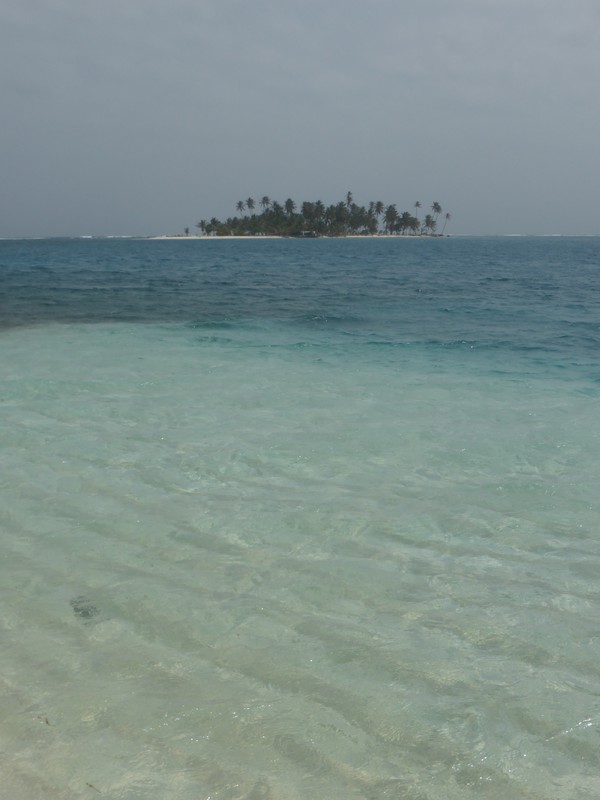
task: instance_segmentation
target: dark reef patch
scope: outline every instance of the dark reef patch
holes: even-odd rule
[[[76,616],[84,620],[89,620],[98,615],[99,611],[97,607],[87,598],[82,595],[73,598],[70,600],[70,604]]]

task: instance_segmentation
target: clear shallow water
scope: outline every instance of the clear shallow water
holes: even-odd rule
[[[600,795],[599,502],[599,239],[481,240],[190,242],[108,241],[0,242],[2,443],[0,481],[0,743],[5,792],[17,800],[97,796],[120,798],[407,798],[417,800],[451,798],[586,798]]]

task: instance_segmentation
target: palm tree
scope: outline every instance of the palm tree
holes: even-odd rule
[[[384,203],[380,200],[381,201],[376,201],[374,205],[375,214],[377,218],[378,222],[385,209]]]
[[[375,201],[370,201],[367,211],[368,224],[369,232],[372,234],[376,234],[378,225],[377,216],[375,210]]]
[[[443,236],[448,222],[451,218],[451,214],[446,212],[445,216],[444,223],[441,233],[442,237]]]
[[[307,226],[311,226],[313,224],[315,216],[315,207],[314,203],[308,201],[302,202],[301,210],[301,214],[304,222]]]
[[[328,233],[330,233],[334,223],[336,211],[335,206],[331,204],[325,210],[323,215],[327,230]]]
[[[365,217],[365,223],[366,231],[371,235],[377,234],[378,230],[378,221],[373,208],[367,209]]]
[[[342,201],[334,206],[334,213],[333,220],[334,234],[339,235],[347,235],[349,217],[349,213],[345,203]]]
[[[412,215],[407,210],[401,214],[399,227],[402,234],[406,234],[406,231],[411,229],[411,223],[413,219]]]
[[[207,225],[206,221],[203,219],[197,223],[196,227],[199,228],[203,235],[206,233],[206,229]]]
[[[264,211],[269,208],[270,204],[271,206],[271,201],[269,197],[267,196],[263,196],[260,202],[261,205]]]
[[[295,204],[293,200],[289,198],[285,201],[284,205],[286,213],[291,216],[294,212],[295,208]]]
[[[415,212],[415,216],[418,220],[419,214],[419,210],[421,207],[421,205],[420,201],[416,201],[414,204]]]
[[[316,230],[321,234],[324,230],[324,223],[325,211],[326,211],[324,203],[320,199],[314,203],[315,226]]]
[[[422,232],[425,233],[429,232],[429,235],[433,235],[436,225],[436,221],[431,214],[427,214],[423,223]]]
[[[236,209],[241,213],[245,209],[245,205],[244,201],[240,200],[241,201],[238,201],[236,205]]]
[[[253,210],[255,206],[255,202],[253,198],[249,197],[246,201],[246,206],[249,211]]]
[[[437,219],[439,215],[442,211],[442,209],[441,205],[437,202],[433,202],[431,209],[435,215],[435,220],[437,223]]]
[[[352,202],[349,212],[349,218],[348,223],[351,231],[356,234],[359,233],[363,233],[369,229],[369,222],[368,213],[364,206],[359,206]]]
[[[398,213],[395,205],[394,204],[387,206],[384,217],[385,223],[385,228],[388,233],[393,231],[395,225],[398,217]]]
[[[346,205],[348,209],[350,209],[353,201],[353,197],[352,192],[348,191],[346,197]]]

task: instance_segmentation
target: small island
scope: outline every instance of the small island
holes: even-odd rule
[[[371,201],[367,206],[355,204],[352,193],[348,192],[344,200],[327,206],[320,200],[314,202],[304,201],[300,205],[290,198],[281,203],[264,195],[258,205],[252,197],[237,202],[236,209],[239,214],[222,221],[214,217],[209,220],[200,220],[196,226],[204,237],[245,237],[268,236],[306,238],[360,236],[444,236],[447,224],[452,216],[445,212],[442,230],[438,233],[438,221],[443,210],[438,201],[431,204],[430,212],[420,218],[421,203],[417,201],[413,204],[414,213],[407,211],[399,212],[395,203],[386,206],[382,201]],[[185,228],[185,235],[190,236],[189,228]]]

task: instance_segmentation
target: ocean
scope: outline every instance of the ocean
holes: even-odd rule
[[[0,241],[0,752],[1,795],[12,800],[446,800],[589,800],[600,795],[600,238],[455,237],[442,239],[222,240],[69,239]]]

